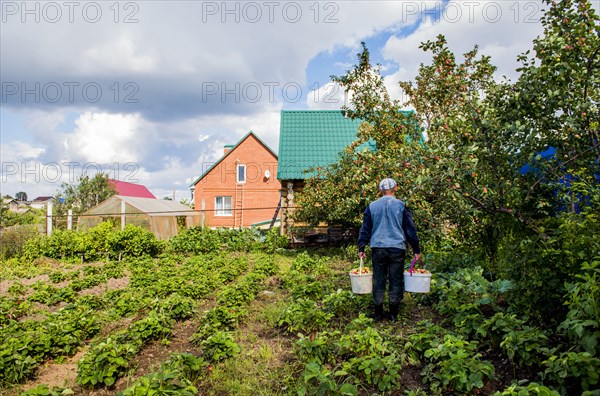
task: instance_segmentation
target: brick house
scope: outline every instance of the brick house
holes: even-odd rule
[[[203,216],[202,225],[210,227],[223,227],[234,228],[256,226],[270,223],[280,202],[280,196],[281,184],[276,177],[278,169],[278,156],[251,131],[236,144],[224,146],[224,155],[190,185],[193,195],[194,209],[202,211]]]

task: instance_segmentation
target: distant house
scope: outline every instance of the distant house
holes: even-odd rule
[[[14,212],[18,212],[19,210],[19,202],[16,200],[12,198],[3,198],[3,205],[9,209],[7,210]]]
[[[203,225],[211,227],[223,227],[236,228],[270,224],[280,201],[280,195],[281,185],[276,177],[278,170],[277,155],[251,131],[236,144],[225,146],[223,156],[192,183],[190,187],[193,193],[194,209],[201,211],[203,218]]]
[[[289,111],[283,110],[281,114],[279,144],[279,164],[277,177],[283,186],[282,225],[282,233],[287,234],[293,223],[289,216],[294,206],[294,195],[303,190],[305,179],[315,174],[313,172],[306,173],[311,168],[328,165],[338,161],[340,153],[349,145],[357,139],[358,128],[362,121],[346,118],[342,111],[322,110],[313,111],[309,110]]]
[[[40,196],[29,202],[29,206],[32,208],[37,209],[43,209],[47,207],[48,203],[54,203],[55,201],[54,197],[50,196]]]
[[[166,240],[173,236],[178,234],[178,217],[185,218],[186,227],[199,224],[199,214],[189,207],[175,201],[127,196],[115,195],[102,202],[98,205],[81,214],[78,219],[77,227],[78,231],[89,229],[104,221],[111,220],[118,225],[131,224],[139,226],[152,232],[160,239]]]
[[[116,180],[112,179],[108,179],[109,185],[116,191],[116,195],[132,197],[146,198],[150,198],[157,199],[145,186],[137,184]]]

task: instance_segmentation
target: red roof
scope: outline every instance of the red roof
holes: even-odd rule
[[[133,197],[148,198],[156,198],[145,186],[132,183],[109,179],[108,181],[111,186],[116,190],[117,195]]]

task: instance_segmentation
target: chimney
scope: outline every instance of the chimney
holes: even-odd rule
[[[228,153],[230,151],[231,151],[234,146],[235,145],[224,145],[224,155]]]

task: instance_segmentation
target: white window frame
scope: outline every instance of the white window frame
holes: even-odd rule
[[[247,168],[245,164],[238,164],[236,168],[236,183],[241,184],[247,183],[246,182],[247,178]],[[243,169],[243,173],[244,177],[242,181],[240,178],[240,169]]]
[[[232,216],[232,196],[215,196],[215,216]],[[226,199],[230,200],[229,201],[229,208],[227,208],[226,203]],[[221,202],[221,204],[219,204],[219,199]]]

